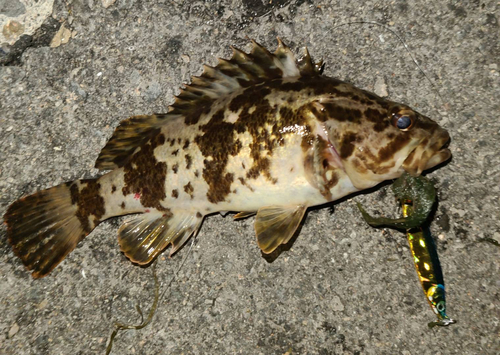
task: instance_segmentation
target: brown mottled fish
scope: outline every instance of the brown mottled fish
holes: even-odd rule
[[[258,245],[264,253],[271,253],[281,244],[288,242],[296,230],[308,207],[336,200],[348,194],[374,186],[383,181],[399,177],[405,170],[416,176],[448,159],[452,155],[446,147],[450,135],[436,123],[405,105],[384,99],[339,80],[322,76],[322,63],[313,62],[307,50],[302,60],[297,61],[288,47],[278,40],[279,44],[274,54],[254,42],[250,54],[234,48],[231,60],[220,59],[216,67],[205,66],[204,72],[182,91],[167,113],[131,117],[120,124],[98,157],[96,167],[109,172],[96,179],[73,181],[21,198],[10,206],[4,216],[9,243],[35,278],[43,277],[56,267],[100,222],[114,216],[137,214],[123,224],[118,233],[119,247],[130,260],[141,265],[149,263],[171,243],[171,253],[176,252],[201,225],[204,216],[216,212],[237,211],[236,219],[256,213],[255,229]]]

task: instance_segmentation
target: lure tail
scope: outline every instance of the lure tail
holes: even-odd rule
[[[78,180],[40,191],[18,200],[10,206],[4,216],[4,220],[7,227],[7,237],[15,253],[32,273],[33,278],[42,278],[55,268],[99,222],[104,213],[104,199],[99,195],[100,184],[95,180]]]

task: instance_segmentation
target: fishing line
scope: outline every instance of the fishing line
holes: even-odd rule
[[[109,355],[111,352],[114,340],[120,331],[132,329],[137,330],[143,329],[145,327],[150,324],[156,312],[159,303],[164,296],[167,290],[170,290],[170,287],[176,279],[178,274],[185,263],[191,252],[195,243],[197,232],[192,238],[191,244],[185,256],[182,260],[180,264],[160,296],[159,291],[163,284],[160,285],[157,277],[156,270],[157,258],[151,267],[154,281],[155,295],[154,300],[146,320],[144,322],[144,317],[141,309],[139,305],[136,305],[136,310],[139,314],[141,318],[141,323],[138,325],[134,325],[115,322],[115,328],[109,339],[105,354]]]
[[[408,45],[404,39],[397,32],[386,25],[375,21],[351,21],[347,22],[334,25],[331,29],[332,33],[336,29],[346,26],[355,25],[371,25],[378,26],[389,32],[395,36],[397,40],[401,43],[415,65],[429,83],[433,92],[437,94],[441,101],[444,107],[447,103],[441,95],[436,84],[430,79],[416,59]],[[272,17],[276,19],[276,16],[273,8],[266,13],[258,17],[264,17],[268,15],[274,16]],[[439,109],[438,112],[439,115]]]
[[[197,233],[194,234],[192,238],[191,244],[188,250],[186,255],[183,259],[181,263],[175,272],[174,275],[169,282],[166,287],[167,287],[163,292],[160,297],[160,301],[163,298],[167,290],[169,290],[170,287],[173,282],[176,278],[181,269],[187,260],[187,259],[191,252],[195,244],[196,236],[197,238]]]
[[[418,62],[405,41],[398,33],[389,27],[381,23],[373,21],[353,21],[349,22],[343,23],[336,25],[332,28],[332,31],[338,28],[350,25],[360,24],[365,25],[373,25],[378,26],[389,32],[393,34],[396,38],[404,47],[406,51],[409,55],[411,59],[416,66],[430,84],[433,90],[439,97],[444,106],[446,103],[444,99],[439,92],[436,85],[434,83],[425,72]]]

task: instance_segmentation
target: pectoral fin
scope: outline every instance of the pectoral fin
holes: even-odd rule
[[[171,255],[178,250],[199,227],[202,221],[202,217],[198,217],[191,213],[183,211],[164,213],[146,213],[135,217],[125,222],[120,228],[118,234],[118,239],[121,251],[133,262],[142,265],[148,264],[171,243],[172,245]]]
[[[260,249],[266,254],[272,253],[279,245],[287,243],[291,239],[303,217],[307,208],[306,206],[301,205],[297,206],[270,206],[259,209],[256,216],[255,229],[257,237],[257,243]]]

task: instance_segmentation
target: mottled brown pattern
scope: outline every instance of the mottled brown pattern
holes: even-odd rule
[[[203,100],[205,101],[200,100],[194,108],[192,109],[186,114],[184,122],[187,125],[192,125],[197,124],[201,116],[210,112],[211,106],[211,100]],[[175,104],[171,107],[177,108],[181,108],[182,106],[178,104]],[[186,103],[186,107],[192,107],[191,103]]]
[[[351,161],[354,167],[358,172],[363,174],[367,172],[368,170],[362,163],[360,159],[356,157],[353,157]]]
[[[235,50],[231,60],[221,60],[216,68],[206,67],[201,77],[192,77],[192,84],[182,90],[167,115],[136,116],[125,121],[118,127],[96,162],[99,169],[122,168],[109,181],[118,185],[104,185],[103,180],[79,181],[42,191],[13,203],[6,212],[7,236],[15,251],[36,277],[45,276],[107,214],[101,189],[108,195],[120,189],[127,198],[119,199],[114,194],[109,202],[125,215],[126,200],[130,209],[132,199],[139,200],[148,213],[152,207],[164,212],[164,227],[173,213],[160,205],[168,193],[165,185],[168,172],[174,186],[169,188],[173,199],[179,198],[181,189],[193,199],[196,192],[198,210],[211,213],[218,209],[205,204],[198,188],[198,180],[185,180],[192,172],[175,176],[180,169],[193,167],[195,177],[201,174],[208,185],[207,200],[213,203],[228,201],[226,208],[245,200],[232,200],[231,192],[238,193],[233,184],[236,180],[239,191],[249,189],[256,178],[267,181],[254,185],[260,196],[277,189],[268,186],[284,174],[300,169],[291,177],[302,183],[302,167],[311,186],[320,191],[327,200],[333,200],[346,192],[347,183],[333,197],[330,191],[345,175],[361,187],[368,187],[387,177],[372,175],[399,172],[393,157],[399,150],[403,155],[409,142],[421,143],[405,161],[402,168],[419,173],[426,163],[430,166],[449,156],[449,150],[442,151],[431,162],[426,161],[445,144],[448,134],[429,119],[416,113],[411,130],[398,130],[390,115],[400,110],[411,111],[407,106],[394,103],[335,79],[321,77],[308,55],[296,64],[301,77],[291,78],[290,62],[293,58],[281,44],[274,56],[255,43],[250,54]],[[290,157],[290,165],[275,156],[283,144],[297,144],[301,136],[304,166],[297,165],[299,157]],[[271,176],[271,165],[279,160],[282,170],[275,176]],[[172,242],[175,250],[180,246],[184,235],[177,235]],[[163,155],[155,157],[154,151],[160,144],[166,148],[157,151]],[[178,127],[191,126],[183,131],[183,138],[179,138]],[[234,162],[234,174],[228,171],[228,161]],[[286,68],[286,78],[282,78],[280,67]],[[168,139],[160,132],[164,129],[170,133]],[[293,154],[298,147],[293,146],[286,155]],[[316,194],[311,194],[311,202],[318,202]],[[201,159],[204,166],[192,166]],[[193,210],[197,218],[203,218],[202,214]],[[133,235],[135,231],[131,231],[131,244],[135,245]],[[123,171],[123,182],[117,183]],[[240,87],[233,87],[236,79]],[[136,259],[125,251],[132,260]]]
[[[246,177],[254,179],[261,175],[265,177],[274,184],[278,179],[270,175],[270,161],[268,156],[272,156],[274,148],[284,143],[284,136],[288,134],[296,134],[294,129],[287,130],[285,129],[297,125],[304,126],[306,122],[303,109],[293,110],[285,106],[272,107],[266,98],[271,92],[273,87],[276,95],[286,97],[289,93],[278,84],[283,82],[278,79],[257,87],[250,87],[231,101],[229,107],[232,111],[236,112],[241,109],[240,117],[234,124],[234,128],[238,133],[247,132],[251,134],[253,142],[249,144],[253,164],[248,171]],[[271,126],[271,131],[269,132],[266,126]],[[308,132],[310,128],[306,127],[305,131]],[[264,150],[267,154],[262,154]]]
[[[366,105],[378,104],[387,107],[387,101],[371,93],[355,88],[346,91],[341,90],[341,86],[350,85],[338,79],[317,75],[315,76],[300,77],[295,83],[285,83],[281,86],[281,90],[296,91],[308,90],[311,96],[322,96],[327,95],[338,98],[346,98],[361,104]]]
[[[361,140],[355,132],[350,132],[350,131],[345,133],[342,137],[342,141],[341,141],[339,154],[342,159],[345,159],[349,157],[353,152],[355,147],[355,143],[357,143]]]
[[[188,194],[190,195],[191,199],[195,196],[193,196],[194,190],[194,189],[190,182],[187,182],[189,183],[184,186],[184,191]]]
[[[195,141],[204,157],[208,158],[204,160],[203,177],[209,187],[207,194],[208,200],[213,203],[222,202],[230,191],[230,186],[233,180],[233,174],[225,173],[225,168],[230,155],[237,155],[242,145],[240,141],[235,138],[234,125],[223,121],[224,115],[224,110],[219,110],[211,119],[208,123],[200,127],[201,131],[205,133],[196,137]]]
[[[71,186],[79,184],[76,182],[68,182],[17,200],[8,207],[3,218],[6,225],[6,233],[7,239],[14,252],[22,261],[28,270],[32,270],[32,278],[40,278],[45,276],[63,260],[90,231],[92,227],[87,219],[85,225],[81,224],[81,228],[69,228],[73,224],[59,223],[72,218],[71,213],[73,209],[71,203]],[[76,192],[73,188],[73,201],[78,204],[79,191],[76,185]],[[99,214],[103,213],[102,206],[91,212]],[[61,193],[65,195],[69,194],[68,199],[61,199]],[[75,213],[74,218],[80,217]],[[86,205],[85,200],[81,203]]]
[[[78,218],[84,231],[88,233],[100,222],[100,218],[105,214],[105,202],[103,198],[100,194],[101,185],[95,180],[80,180],[82,189],[80,191],[76,183],[71,185],[70,190],[72,204],[77,205],[76,217]],[[93,226],[90,225],[89,220],[89,216],[94,216],[93,221]]]
[[[242,177],[238,177],[238,179],[242,185],[246,187],[251,191],[253,192],[254,190],[252,187],[247,184],[245,179]]]
[[[360,172],[364,172],[368,170],[375,174],[385,174],[395,165],[395,161],[391,161],[387,164],[383,164],[378,160],[376,156],[372,154],[366,149],[362,154],[356,154],[357,159],[353,159],[353,161],[357,161],[361,166],[358,170]]]
[[[263,158],[261,157],[260,156],[249,170],[246,175],[247,178],[251,179],[255,179],[259,177],[261,173],[262,174],[270,181],[274,184],[276,184],[278,180],[277,178],[273,178],[270,173],[270,162],[269,158],[265,157]]]
[[[262,100],[268,95],[272,92],[270,88],[264,85],[261,85],[257,87],[250,87],[245,90],[239,95],[232,99],[229,105],[229,110],[236,112],[242,108],[249,108],[256,104],[260,104],[261,100]],[[254,99],[248,96],[253,94],[259,95]]]
[[[378,162],[382,163],[387,161],[393,157],[395,153],[410,142],[411,138],[409,134],[401,134],[397,136],[390,142],[385,146],[379,149],[378,154]]]
[[[186,169],[190,169],[190,168],[192,164],[192,159],[190,155],[188,154],[185,155],[186,165]]]
[[[95,166],[100,169],[113,169],[117,167],[121,167],[125,165],[135,150],[147,142],[152,137],[156,136],[160,130],[157,128],[159,123],[167,118],[165,114],[158,114],[156,115],[147,115],[135,116],[121,122],[114,132],[112,137],[107,143],[100,153]]]
[[[165,135],[162,133],[160,133],[156,135],[151,139],[151,145],[155,148],[164,144],[165,144]]]
[[[224,165],[217,161],[211,161],[205,160],[204,163],[203,177],[205,181],[209,184],[209,189],[207,193],[207,197],[209,201],[213,203],[217,203],[225,200],[225,198],[230,192],[230,187],[234,179],[234,175],[231,173],[227,173],[223,175],[225,164]]]
[[[386,111],[381,111],[377,109],[369,108],[364,111],[364,114],[367,120],[374,123],[374,124],[373,128],[375,132],[381,132],[391,126],[391,121],[389,113]]]
[[[306,135],[302,138],[301,145],[302,150],[305,152],[314,145],[314,136],[310,134],[308,135]]]
[[[149,142],[142,146],[139,151],[134,154],[130,160],[124,167],[124,186],[122,189],[123,195],[135,194],[139,194],[141,204],[145,207],[151,207],[162,211],[166,209],[160,205],[160,201],[166,197],[165,188],[165,181],[167,173],[167,164],[164,162],[158,162],[154,154],[154,148],[165,143],[165,135],[159,134]]]
[[[362,118],[362,114],[360,110],[341,106],[337,103],[326,103],[323,104],[327,119],[334,119],[340,122],[344,122],[345,121],[355,123],[359,123]]]
[[[292,82],[288,81],[286,82],[281,78],[273,80],[268,84],[270,88],[286,92],[300,92],[306,89],[308,95],[319,95],[330,94],[340,96],[346,95],[342,91],[338,90],[338,85],[344,83],[337,79],[325,77],[318,75],[312,75],[310,76],[305,76],[297,78],[297,80]]]
[[[276,146],[284,144],[286,134],[296,134],[296,126],[301,126],[303,131],[303,148],[308,149],[313,143],[314,139],[311,135],[307,120],[308,111],[312,110],[311,105],[307,104],[297,109],[293,109],[285,105],[272,107],[266,97],[273,92],[276,97],[282,96],[285,103],[291,91],[300,91],[304,93],[328,89],[328,93],[346,96],[351,95],[340,91],[335,87],[342,82],[332,79],[325,80],[315,76],[289,83],[285,83],[280,79],[272,80],[261,85],[248,87],[243,92],[232,99],[228,106],[230,111],[239,113],[238,119],[233,123],[223,121],[225,110],[218,110],[208,123],[200,127],[204,135],[197,136],[195,140],[204,156],[213,158],[205,160],[204,177],[209,186],[210,202],[221,202],[230,191],[230,186],[220,186],[221,182],[228,183],[232,181],[232,176],[225,176],[228,154],[237,154],[241,146],[235,135],[246,131],[252,136],[252,140],[249,144],[252,166],[248,168],[245,178],[254,179],[263,176],[273,183],[277,183],[277,177],[270,176],[270,159]],[[340,121],[358,122],[362,115],[360,110],[326,103],[325,115],[329,118],[336,118]],[[212,193],[215,189],[219,190],[216,194]]]

